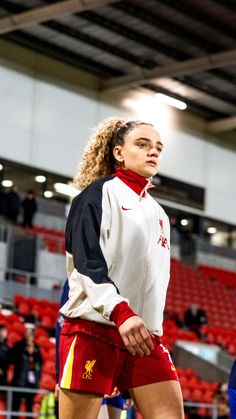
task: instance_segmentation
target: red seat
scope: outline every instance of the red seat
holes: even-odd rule
[[[194,375],[195,377],[195,374],[194,370],[190,369],[192,368],[188,368],[184,370],[184,375],[189,379],[193,377]]]
[[[45,349],[49,349],[51,345],[51,342],[50,342],[48,337],[41,335],[39,335],[35,340],[37,344],[41,347]]]
[[[35,330],[35,337],[37,338],[39,336],[44,336],[48,337],[48,333],[47,332],[44,328],[40,327],[37,327]]]
[[[209,413],[208,410],[210,410],[204,407],[200,407],[197,412],[199,416],[203,418],[207,418],[209,417]]]
[[[6,416],[1,414],[1,411],[5,411],[6,409],[6,402],[2,400],[0,400],[0,419],[6,419]]]
[[[230,344],[227,349],[228,353],[232,356],[236,356],[236,345],[234,344]]]
[[[18,321],[19,322],[10,323],[8,327],[8,330],[12,332],[14,332],[18,334],[23,338],[25,334],[25,328],[24,324]]]
[[[20,302],[20,303],[18,307],[18,311],[19,315],[24,316],[22,317],[26,317],[30,315],[31,314],[31,310],[30,306],[27,301],[24,301]]]
[[[189,388],[182,388],[182,392],[184,401],[188,401],[191,400],[191,392]]]
[[[22,339],[22,336],[19,334],[15,332],[9,332],[8,334],[7,341],[9,346],[11,347],[18,341]]]
[[[55,370],[55,362],[50,360],[48,360],[44,362],[42,369],[42,373],[45,374],[51,375],[55,378],[56,371]]]
[[[208,390],[204,393],[203,400],[201,400],[205,403],[212,403],[213,396],[214,392],[213,394],[212,390]]]
[[[186,376],[182,375],[180,378],[180,384],[182,388],[187,388],[188,386],[188,380]]]
[[[203,399],[203,395],[202,391],[198,388],[195,388],[191,393],[191,399],[196,402],[201,402]]]
[[[41,322],[41,326],[45,328],[50,330],[51,329],[55,328],[55,320],[49,316],[46,315],[42,317]]]
[[[199,389],[199,385],[200,381],[196,376],[192,376],[189,381],[188,386],[193,392],[195,389]]]
[[[52,390],[50,391],[54,390],[55,386],[55,380],[52,376],[47,374],[43,374],[40,382],[39,387],[41,389]]]

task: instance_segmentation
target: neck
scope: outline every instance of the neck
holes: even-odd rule
[[[143,197],[142,192],[144,192],[144,196],[146,196],[146,188],[153,187],[151,183],[151,178],[145,178],[143,177],[131,170],[123,167],[117,167],[115,175],[127,185],[135,192],[139,195],[141,194]]]

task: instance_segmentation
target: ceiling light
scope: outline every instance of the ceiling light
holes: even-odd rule
[[[3,166],[4,165],[0,164],[0,171],[3,170]]]
[[[3,180],[2,182],[2,186],[7,187],[11,187],[13,184],[14,183],[10,180]]]
[[[215,234],[217,231],[216,227],[208,227],[207,230],[208,233],[211,234]]]
[[[35,181],[39,183],[44,183],[46,181],[46,177],[42,175],[39,175],[35,177]]]
[[[44,197],[49,198],[51,198],[53,195],[52,191],[47,190],[47,191],[44,192]]]
[[[180,222],[182,226],[187,226],[189,223],[190,222],[186,219],[182,219]]]
[[[55,183],[54,185],[54,189],[59,193],[67,196],[74,197],[79,194],[79,190],[75,188],[74,187],[67,184],[61,183]]]
[[[155,98],[159,101],[176,108],[181,110],[185,110],[187,108],[187,104],[184,102],[171,97],[161,93],[156,93],[155,96]]]

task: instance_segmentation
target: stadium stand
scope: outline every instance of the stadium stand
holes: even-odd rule
[[[212,279],[216,279],[217,280],[223,284],[229,289],[231,289],[235,290],[236,288],[236,273],[225,269],[215,268],[211,266],[204,265],[200,265],[199,268],[202,273],[206,275]]]
[[[236,346],[235,327],[228,319],[229,312],[235,317],[235,296],[233,291],[216,276],[212,277],[212,268],[204,267],[197,271],[190,267],[186,267],[179,261],[173,259],[172,264],[170,285],[167,300],[166,311],[169,315],[177,313],[179,319],[183,319],[184,310],[193,302],[202,306],[207,313],[209,321],[208,325],[203,326],[204,342],[219,345],[227,350],[230,355],[236,355]],[[27,297],[20,295],[15,295],[13,303],[13,311],[0,311],[0,322],[6,324],[9,330],[8,341],[10,347],[24,336],[25,326],[29,320],[35,324],[36,343],[40,346],[43,359],[42,375],[40,388],[53,389],[55,381],[55,347],[53,335],[60,304],[46,300],[40,300],[34,297]],[[184,400],[193,402],[212,403],[219,383],[211,383],[201,380],[193,369],[178,368],[177,369],[180,378]],[[177,340],[186,340],[192,342],[201,342],[200,338],[194,333],[180,327],[173,319],[167,318],[164,322],[164,333],[163,342],[170,351]],[[35,410],[40,402],[42,396],[38,394],[35,398]],[[203,417],[207,413],[203,408],[197,413]],[[214,309],[217,303],[217,310]]]
[[[236,273],[204,265],[200,265],[199,269],[183,265],[178,259],[172,259],[171,268],[171,279],[167,295],[166,312],[166,319],[164,323],[164,332],[163,343],[171,352],[176,341],[181,340],[193,342],[201,342],[200,338],[192,331],[186,330],[181,327],[185,311],[193,302],[206,311],[208,319],[208,324],[202,327],[205,343],[217,345],[224,349],[232,356],[236,356],[236,338],[235,333],[236,325],[230,321],[236,316],[236,298],[235,294],[236,282]],[[55,382],[55,355],[54,330],[58,314],[59,304],[45,299],[39,299],[18,294],[14,296],[12,310],[5,311],[4,309],[0,311],[0,322],[6,324],[9,331],[8,338],[8,343],[10,347],[24,336],[26,326],[28,322],[34,323],[36,342],[40,347],[43,359],[42,374],[40,389],[53,390]],[[216,382],[210,383],[201,379],[193,369],[177,368],[180,379],[184,400],[188,402],[205,403],[213,403],[218,386]],[[27,232],[40,237],[44,248],[51,253],[64,254],[64,232],[41,226],[37,226]],[[34,412],[38,412],[43,395],[38,393],[35,397],[34,406]],[[210,409],[203,407],[198,409],[198,415],[205,418]],[[20,408],[24,412],[24,404]],[[2,400],[0,408],[4,407]]]

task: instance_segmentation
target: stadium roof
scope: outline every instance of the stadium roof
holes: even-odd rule
[[[163,93],[186,102],[189,110],[202,117],[207,121],[207,130],[211,133],[217,133],[236,130],[236,2],[232,0],[206,0],[202,1],[182,0],[130,0],[124,1],[110,0],[0,0],[0,37],[25,46],[97,75],[100,79],[101,90],[112,91],[122,90],[132,87],[143,87],[151,91]]]

